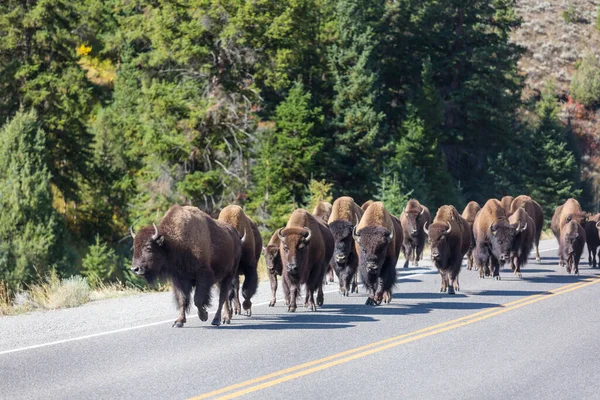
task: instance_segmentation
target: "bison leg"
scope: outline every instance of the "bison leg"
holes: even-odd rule
[[[409,244],[410,245],[405,246],[405,251],[404,251],[406,262],[405,260],[404,268],[408,268],[410,260],[412,259],[413,255],[413,249],[411,245]]]
[[[289,294],[288,295],[289,303],[288,308],[288,312],[295,312],[297,308],[297,302],[296,302],[298,295],[298,286],[294,285],[290,287],[288,282],[287,282],[284,277],[284,291],[285,289],[285,285],[288,285]]]
[[[242,288],[242,294],[244,298],[243,309],[245,310],[246,316],[250,317],[253,314],[251,309],[252,305],[251,299],[256,292],[258,285],[257,265],[247,265],[245,269],[244,282]],[[238,297],[238,305],[239,303],[239,295]]]
[[[239,297],[240,287],[239,280],[239,276],[237,275],[233,278],[232,289],[230,296],[230,298],[233,297],[233,313],[236,315],[241,314],[241,305]]]
[[[213,279],[212,274],[208,273],[203,273],[198,276],[196,282],[197,282],[194,295],[194,303],[198,310],[198,314],[201,321],[208,321],[208,314],[207,309],[210,305],[211,299],[211,288],[213,284]]]
[[[422,254],[424,246],[425,245],[417,244],[417,249],[416,247],[415,255],[414,266],[417,267],[418,267],[419,261],[422,257]]]
[[[446,292],[446,291],[448,287],[447,274],[440,270],[439,272],[441,279],[440,293]]]
[[[219,294],[219,302],[217,310],[211,324],[215,326],[221,326],[222,312],[223,306],[229,296],[229,292],[231,289],[231,284],[233,276],[223,278],[219,286],[220,293]],[[229,324],[231,320],[231,311],[228,305],[226,305],[225,314],[223,318],[223,323]]]
[[[172,288],[174,296],[177,303],[179,313],[178,317],[172,326],[180,328],[183,327],[186,322],[186,312],[189,308],[190,304],[190,294],[191,288],[183,287],[185,288],[177,287],[174,284]]]
[[[536,250],[536,261],[539,263],[541,263],[541,258],[539,250],[539,242],[535,244]]]
[[[352,285],[351,289],[351,293],[358,293],[358,274],[357,272],[353,274]]]
[[[278,285],[277,278],[276,274],[273,273],[269,273],[269,278],[271,290],[271,294],[272,294],[271,300],[269,304],[269,307],[274,307],[276,303],[276,293]]]
[[[521,271],[520,268],[521,267],[519,258],[515,255],[512,262],[513,264],[513,268],[514,274],[520,278],[522,277]]]

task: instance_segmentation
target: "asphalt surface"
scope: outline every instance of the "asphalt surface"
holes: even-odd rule
[[[587,267],[587,251],[580,265],[580,276],[568,275],[557,266],[556,241],[542,242],[542,264],[530,260],[519,279],[506,269],[501,270],[502,280],[478,279],[478,272],[463,269],[460,275],[461,292],[454,296],[439,293],[440,278],[428,267],[401,269],[392,305],[365,306],[366,292],[346,298],[337,295],[336,284],[326,285],[325,305],[314,313],[301,308],[295,313],[287,313],[282,300],[270,309],[268,282],[262,283],[256,296],[253,317],[235,316],[230,326],[213,327],[200,321],[193,310],[184,329],[170,328],[177,315],[169,294],[161,293],[104,301],[73,309],[0,318],[0,399],[20,398],[69,399],[139,399],[158,398],[181,399],[208,394],[210,399],[222,396],[269,399],[274,398],[314,398],[501,399],[511,398],[538,399],[599,399],[600,346],[597,338],[600,331],[600,271]]]

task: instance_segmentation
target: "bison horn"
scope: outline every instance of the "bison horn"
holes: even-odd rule
[[[422,209],[419,215],[422,215],[424,213],[425,209],[423,206]]]
[[[358,241],[360,237],[357,232],[357,226],[354,226],[352,234],[353,234],[353,239],[356,241]]]
[[[527,221],[523,227],[522,229],[521,227],[521,232],[526,230],[527,228],[527,223],[528,225]]]
[[[395,234],[394,228],[393,225],[390,233],[389,238],[391,240],[393,239]]]
[[[452,228],[451,224],[449,224],[451,223],[447,221],[448,226],[448,230],[444,233],[447,234],[449,234],[451,232]]]
[[[596,228],[600,228],[600,221],[595,224]]]
[[[308,227],[304,227],[304,228],[308,233],[304,240],[305,242],[309,242],[312,236],[312,232],[311,231]]]
[[[429,235],[429,229],[428,231],[427,226],[428,222],[426,221],[423,227],[424,232],[428,235]]]
[[[285,239],[283,235],[282,236],[281,232],[283,229],[284,228],[280,228],[277,232],[278,239],[279,238],[282,242]]]
[[[133,229],[133,225],[131,225],[129,229],[130,235],[131,235],[134,240],[136,236],[136,235]]]
[[[245,228],[244,230],[244,234],[241,238],[241,243],[244,244],[244,242],[245,242],[247,238],[247,233]]]
[[[158,239],[159,235],[159,233],[158,229],[154,223],[153,222],[153,226],[155,230],[154,236],[153,234],[152,239],[154,240]]]

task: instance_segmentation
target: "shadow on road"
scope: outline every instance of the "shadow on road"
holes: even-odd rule
[[[557,283],[562,284],[575,283],[583,280],[589,277],[584,275],[568,275],[564,269],[561,269],[558,274],[549,275],[541,276],[526,276],[524,273],[522,280],[527,282],[540,283]]]
[[[233,319],[231,325],[226,325],[226,329],[247,330],[279,330],[302,329],[312,330],[331,329],[341,329],[354,327],[356,323],[363,322],[376,322],[376,319],[367,315],[353,315],[325,312],[325,307],[320,308],[318,312],[309,312],[300,306],[295,313],[281,314],[277,315],[267,314],[253,314],[252,319],[245,319],[251,323],[235,324],[244,319]],[[284,313],[286,308],[282,307]]]

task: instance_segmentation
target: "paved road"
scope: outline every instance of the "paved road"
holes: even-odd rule
[[[460,278],[462,292],[454,296],[437,293],[440,277],[428,268],[402,270],[392,305],[364,307],[365,293],[343,299],[329,285],[324,307],[314,314],[303,309],[290,315],[281,301],[273,308],[256,304],[253,317],[235,317],[231,325],[215,328],[192,317],[184,329],[170,328],[176,314],[168,294],[160,293],[95,303],[75,309],[0,318],[0,398],[76,399],[80,398],[133,399],[164,398],[182,399],[201,395],[258,398],[314,398],[501,399],[511,398],[542,399],[597,399],[600,395],[600,347],[597,336],[600,331],[600,275],[583,263],[580,276],[570,276],[558,268],[554,241],[543,242],[543,263],[525,266],[522,279],[516,278],[507,270],[501,271],[502,281],[478,280],[478,273],[463,269]],[[262,284],[255,303],[268,301],[268,288]]]

